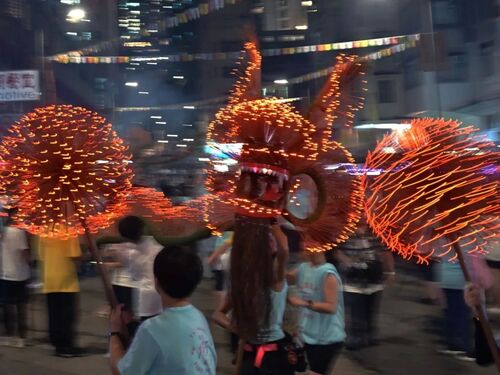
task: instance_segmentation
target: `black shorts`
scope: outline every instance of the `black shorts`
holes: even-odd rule
[[[215,290],[218,291],[224,291],[225,281],[225,272],[222,270],[213,270],[215,285]]]
[[[255,367],[255,363],[256,351],[244,351],[242,364],[241,375],[293,375],[294,372],[288,361],[288,353],[279,345],[282,341],[277,342],[280,348],[280,350],[265,352],[261,365],[261,367]]]
[[[25,281],[0,280],[0,302],[7,304],[15,304],[26,303],[28,299],[27,280]]]
[[[486,261],[489,267],[493,269],[500,269],[500,261],[490,260],[487,259]]]
[[[113,292],[114,292],[116,297],[119,304],[123,304],[124,305],[123,310],[129,311],[131,312],[133,311],[132,300],[132,293],[133,289],[134,288],[117,285],[112,285]]]
[[[312,345],[306,344],[305,347],[306,355],[310,370],[319,374],[326,374],[327,371],[332,368],[341,351],[343,346],[343,342],[324,345]]]

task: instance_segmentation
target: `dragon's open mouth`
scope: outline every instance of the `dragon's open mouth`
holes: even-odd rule
[[[283,168],[278,167],[266,164],[258,163],[248,163],[242,162],[244,163],[240,163],[240,171],[245,172],[264,175],[272,176],[276,176],[281,181],[288,181],[290,177],[289,171]]]

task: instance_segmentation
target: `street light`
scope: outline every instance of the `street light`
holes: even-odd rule
[[[79,8],[73,8],[68,12],[66,20],[69,22],[76,23],[83,21],[85,19],[86,13],[83,9]]]

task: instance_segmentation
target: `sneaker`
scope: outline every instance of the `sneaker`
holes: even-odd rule
[[[100,318],[108,318],[110,313],[110,310],[109,306],[105,306],[96,311],[96,316]]]
[[[440,348],[442,349],[437,349],[437,351],[439,354],[455,356],[460,354],[461,353],[465,353],[463,352],[458,350],[454,350],[446,348]]]
[[[455,359],[456,358],[459,360],[467,362],[475,362],[476,360],[476,358],[464,352],[459,352],[459,353],[455,355]]]
[[[7,337],[3,337],[2,340],[1,345],[8,347],[18,348],[18,337],[8,336]]]
[[[65,358],[69,358],[80,357],[83,355],[83,351],[79,348],[66,348],[62,349],[56,349],[54,355],[58,357]]]
[[[491,307],[487,308],[487,312],[492,315],[500,315],[500,307],[492,306],[494,307]]]
[[[17,348],[24,348],[26,345],[26,340],[22,338],[18,337],[15,337],[11,339],[11,346]]]

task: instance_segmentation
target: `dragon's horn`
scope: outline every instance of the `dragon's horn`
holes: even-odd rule
[[[234,104],[244,101],[261,98],[261,62],[262,58],[255,42],[247,42],[244,47],[245,51],[249,58],[249,60],[245,69],[239,76],[237,81],[231,92],[229,99],[229,103]],[[243,60],[243,56],[241,62]]]
[[[337,57],[335,65],[325,84],[311,106],[307,118],[317,127],[316,137],[322,139],[328,139],[331,133],[331,129],[334,124],[341,124],[347,126],[352,125],[355,112],[362,108],[364,104],[364,97],[358,94],[354,95],[353,90],[356,86],[358,77],[364,75],[363,64],[359,62],[356,56],[347,56],[342,54]],[[367,82],[363,80],[364,85]]]

